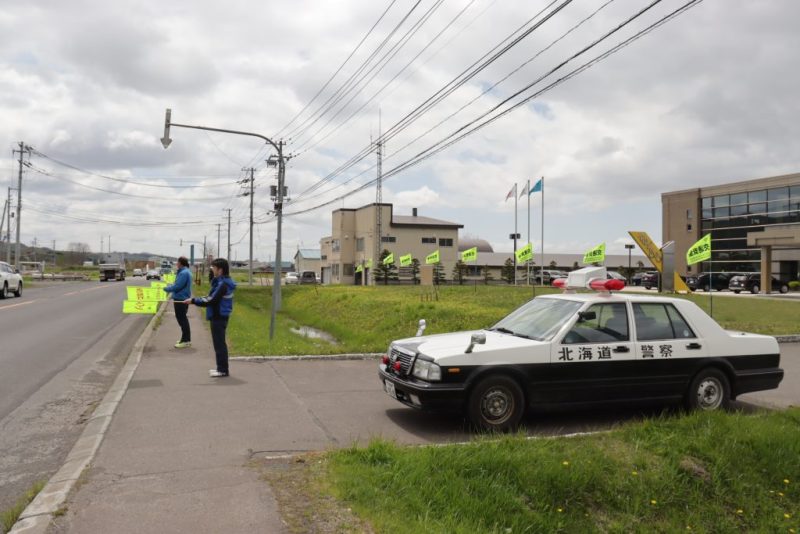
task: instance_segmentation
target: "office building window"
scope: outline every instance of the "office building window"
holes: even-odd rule
[[[691,220],[692,218],[692,211],[691,209],[687,209],[686,212],[686,216],[687,220]]]
[[[364,251],[364,238],[357,238],[356,243],[356,251]]]
[[[332,245],[332,252],[339,252],[340,250],[340,240],[338,239],[333,239],[332,242],[331,247]]]
[[[421,239],[421,243],[424,244],[435,244],[436,242],[436,238],[434,237],[422,237]]]
[[[396,237],[394,236],[382,236],[381,238],[381,242],[386,243],[395,243],[396,241]]]
[[[352,264],[343,264],[343,275],[346,276],[353,276],[354,274],[354,265]]]
[[[439,246],[446,247],[452,247],[453,245],[453,239],[451,238],[440,238],[439,241]]]

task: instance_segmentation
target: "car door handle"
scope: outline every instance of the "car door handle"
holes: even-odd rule
[[[630,351],[629,347],[625,346],[618,346],[613,349],[613,352],[618,353],[626,353]]]
[[[691,350],[695,349],[699,349],[702,348],[702,345],[698,343],[694,343],[694,342],[686,345],[686,348]]]

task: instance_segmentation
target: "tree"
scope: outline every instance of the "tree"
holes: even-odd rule
[[[412,281],[414,285],[418,285],[418,277],[420,270],[420,263],[417,258],[413,258],[411,267]]]
[[[638,269],[643,269],[645,267],[644,263],[640,260],[638,262],[637,260],[637,265]]]
[[[502,279],[506,281],[509,284],[513,284],[515,277],[515,271],[514,262],[512,258],[508,258],[505,262],[502,268]]]
[[[441,263],[438,262],[434,264],[433,271],[434,284],[438,285],[442,284],[445,280],[445,276],[443,267]]]
[[[375,279],[383,281],[384,285],[388,285],[389,280],[398,280],[397,268],[395,264],[391,263],[387,265],[382,262],[390,253],[388,250],[384,249],[380,256],[380,260],[375,268]]]
[[[551,269],[556,269],[557,267],[557,262],[554,260],[552,260],[549,265]]]
[[[489,268],[488,264],[483,267],[483,280],[485,285],[489,285],[488,284],[492,279],[493,281],[493,277],[489,269]]]
[[[66,261],[68,265],[80,265],[87,259],[90,249],[88,244],[81,242],[70,242],[67,248]]]
[[[576,260],[573,264],[573,265],[572,269],[575,270],[579,269],[579,264]]]
[[[466,275],[467,265],[463,261],[459,259],[454,266],[452,273],[453,279],[457,281],[459,285],[463,285],[464,281],[465,273]]]

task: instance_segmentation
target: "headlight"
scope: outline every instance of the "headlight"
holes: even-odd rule
[[[433,362],[417,358],[413,368],[412,376],[428,381],[437,381],[441,380],[441,370],[439,366]]]

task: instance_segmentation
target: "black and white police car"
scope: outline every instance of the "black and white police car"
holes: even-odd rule
[[[387,393],[407,406],[424,409],[456,409],[464,411],[476,428],[503,431],[517,427],[528,406],[641,400],[682,401],[691,409],[713,410],[725,406],[739,394],[777,388],[783,377],[778,343],[774,337],[725,330],[695,304],[684,299],[611,292],[625,287],[621,280],[607,280],[604,267],[588,267],[573,272],[558,285],[566,290],[563,294],[541,296],[531,300],[488,329],[417,337],[393,341],[379,366],[379,377]],[[577,289],[590,288],[596,292],[576,293]]]

